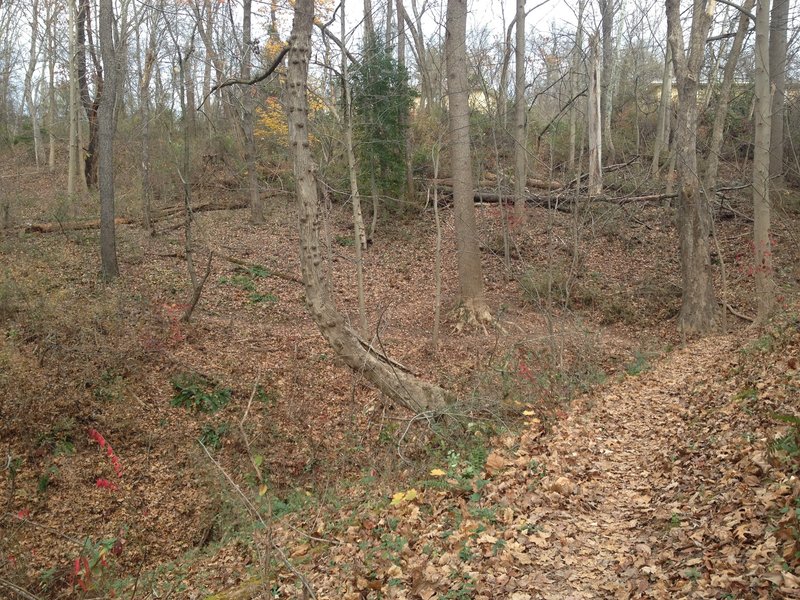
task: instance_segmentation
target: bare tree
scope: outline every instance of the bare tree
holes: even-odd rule
[[[668,36],[673,58],[678,94],[678,113],[676,125],[675,145],[678,185],[678,224],[683,288],[682,305],[678,323],[680,330],[686,334],[707,332],[713,325],[716,305],[713,285],[710,248],[711,216],[708,199],[703,189],[698,172],[697,161],[698,90],[706,40],[716,4],[715,0],[692,0],[691,23],[688,48],[684,44],[684,34],[681,24],[680,0],[666,0]]]
[[[308,307],[323,336],[348,366],[362,374],[391,399],[415,411],[429,411],[443,408],[450,396],[442,388],[420,380],[397,363],[380,354],[372,345],[365,342],[348,326],[334,305],[320,269],[323,260],[320,245],[320,214],[316,174],[317,170],[310,151],[308,128],[308,105],[306,89],[311,48],[310,43],[314,12],[313,0],[296,0],[295,11],[288,61],[286,98],[290,148],[292,154],[296,191],[299,205],[300,259]]]

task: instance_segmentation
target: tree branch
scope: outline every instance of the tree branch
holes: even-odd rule
[[[208,93],[203,99],[197,108],[198,112],[200,110],[207,99],[213,94],[219,90],[234,85],[254,85],[264,80],[268,77],[280,66],[289,50],[288,44],[282,49],[268,69],[261,74],[249,80],[243,79],[229,79],[212,87]]]

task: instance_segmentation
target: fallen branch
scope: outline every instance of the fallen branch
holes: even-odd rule
[[[185,311],[181,317],[181,322],[188,323],[195,308],[201,296],[203,288],[210,274],[213,257],[213,252],[210,252],[208,258],[205,273],[201,279],[194,288],[191,300],[187,306]]]
[[[724,302],[719,303],[732,314],[737,317],[741,319],[752,323],[755,322],[755,318],[753,318],[736,310],[728,303]]]
[[[299,278],[293,275],[267,268],[267,277],[273,277],[296,283],[302,285],[305,283]],[[237,265],[242,266],[248,269],[250,269],[260,266],[253,263],[250,263],[244,260],[215,251],[218,257]]]
[[[35,224],[29,224],[22,230],[26,233],[50,233],[62,231],[69,231],[99,229],[100,225],[99,219],[94,219],[83,221],[61,222],[50,222]],[[202,212],[245,209],[249,207],[248,201],[238,201],[226,203],[208,202],[191,208],[193,213]],[[150,221],[156,222],[180,215],[186,209],[182,206],[163,208],[155,213]],[[114,223],[118,225],[137,224],[138,220],[126,217],[116,217]],[[162,233],[174,229],[174,227],[168,227],[158,232]],[[179,226],[183,226],[182,222]]]

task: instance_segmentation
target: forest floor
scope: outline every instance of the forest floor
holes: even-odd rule
[[[531,207],[529,227],[516,230],[510,265],[505,265],[498,206],[478,207],[487,296],[499,326],[486,331],[452,332],[457,290],[452,212],[443,210],[443,324],[439,348],[432,349],[435,228],[431,211],[385,217],[365,258],[370,335],[390,356],[459,395],[449,414],[430,422],[392,406],[333,356],[305,311],[299,276],[295,214],[287,199],[272,199],[266,226],[253,227],[242,210],[197,213],[195,232],[201,269],[209,250],[215,251],[210,277],[191,323],[178,320],[190,293],[181,231],[164,221],[153,238],[133,224],[118,227],[122,279],[111,285],[99,281],[96,230],[25,234],[25,224],[92,214],[91,201],[75,210],[57,199],[62,182],[43,176],[10,191],[15,227],[0,237],[0,440],[2,505],[0,523],[0,598],[18,586],[38,598],[201,598],[302,597],[303,579],[319,598],[764,598],[796,595],[799,426],[779,416],[798,413],[798,211],[790,207],[775,214],[776,276],[781,287],[781,316],[758,332],[733,314],[726,314],[727,335],[686,342],[674,332],[681,291],[673,208],[665,204],[620,205],[596,202],[576,214]],[[725,300],[741,313],[753,313],[747,204],[735,200],[719,216],[716,233],[727,269]],[[348,206],[334,205],[327,219],[329,281],[340,309],[356,322],[355,275]],[[121,214],[135,217],[137,206],[122,201]]]

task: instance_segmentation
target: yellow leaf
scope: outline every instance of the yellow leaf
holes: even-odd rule
[[[436,468],[430,471],[430,475],[437,477],[440,477],[446,475],[446,472],[440,469]]]
[[[410,502],[418,497],[418,493],[416,489],[412,488],[404,492],[398,492],[394,494],[390,503],[391,506],[397,506],[405,502]]]
[[[521,413],[525,416],[533,416],[536,414],[535,411],[530,410],[526,410]]]
[[[261,484],[258,491],[259,496],[263,496],[262,497],[266,494],[267,490],[267,488],[266,484]]]

